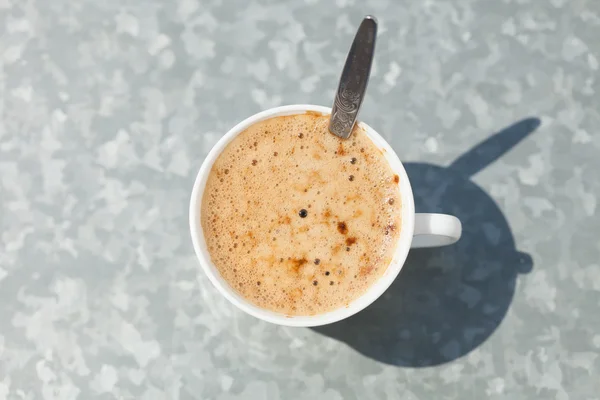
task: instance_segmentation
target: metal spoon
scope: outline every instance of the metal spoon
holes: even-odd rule
[[[372,16],[366,16],[359,27],[347,57],[340,79],[330,118],[329,131],[340,138],[347,139],[351,134],[359,112],[366,90],[374,54],[377,28],[377,20]]]

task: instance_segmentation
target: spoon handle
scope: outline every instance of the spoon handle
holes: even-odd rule
[[[346,139],[350,136],[358,115],[366,90],[374,54],[377,29],[377,20],[372,16],[366,16],[359,27],[349,52],[341,75],[332,110],[329,126],[329,131],[340,138]]]

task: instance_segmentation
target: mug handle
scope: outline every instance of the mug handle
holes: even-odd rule
[[[415,220],[413,238],[411,248],[422,248],[443,246],[452,244],[456,242],[460,239],[462,231],[462,225],[459,219],[454,216],[444,214],[426,213],[415,213]]]

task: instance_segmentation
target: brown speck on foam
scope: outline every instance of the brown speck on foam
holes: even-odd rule
[[[345,222],[338,222],[337,226],[338,232],[345,235],[348,231],[348,230],[347,226]]]
[[[292,259],[292,270],[297,273],[299,272],[300,268],[308,262],[305,257],[301,259]]]

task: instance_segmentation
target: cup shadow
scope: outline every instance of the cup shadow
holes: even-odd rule
[[[444,248],[412,250],[399,276],[387,291],[373,304],[356,315],[334,324],[311,328],[315,331],[346,343],[360,353],[383,363],[400,366],[423,367],[443,364],[464,356],[484,342],[497,328],[505,316],[513,297],[518,276],[531,270],[533,265],[531,257],[517,250],[511,230],[504,215],[491,196],[469,179],[534,131],[540,124],[539,118],[527,118],[507,127],[474,147],[447,167],[423,163],[406,163],[405,167],[410,179],[414,194],[416,211],[445,213],[457,216],[463,224],[462,238],[455,244]]]

